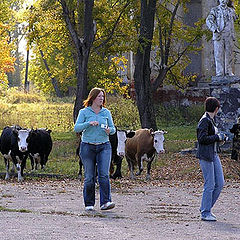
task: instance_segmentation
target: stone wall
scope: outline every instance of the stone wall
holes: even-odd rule
[[[211,96],[215,97],[220,101],[221,107],[218,113],[216,121],[219,130],[227,135],[230,139],[231,140],[233,136],[233,134],[229,131],[231,127],[232,129],[233,124],[237,123],[237,118],[240,113],[240,77],[233,76],[229,76],[227,77],[214,77],[212,78],[212,82],[210,85]]]

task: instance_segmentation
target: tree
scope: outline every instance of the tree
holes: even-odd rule
[[[77,7],[78,11],[79,25],[77,25],[73,13],[73,5],[65,0],[59,0],[62,7],[63,13],[64,18],[75,49],[74,59],[76,64],[76,70],[77,84],[76,97],[74,107],[73,117],[75,122],[79,111],[82,107],[83,102],[87,96],[88,69],[88,63],[90,51],[93,43],[96,31],[96,26],[93,20],[93,12],[94,0],[78,1],[79,5]],[[83,16],[80,14],[83,13]]]
[[[15,71],[14,70],[14,64],[15,58],[11,57],[11,51],[12,47],[9,43],[8,39],[7,32],[8,27],[0,22],[0,53],[1,51],[0,58],[0,86],[6,86],[8,81],[7,80],[7,73]]]
[[[154,107],[152,99],[152,94],[150,76],[151,72],[150,65],[150,56],[153,36],[154,28],[154,21],[156,9],[156,0],[141,0],[141,12],[140,33],[138,41],[138,47],[135,59],[135,64],[134,81],[136,93],[137,106],[139,111],[140,119],[142,128],[153,128],[155,131],[157,127],[156,123]]]
[[[164,82],[172,84],[179,88],[185,88],[190,80],[194,80],[195,75],[187,76],[184,74],[184,70],[189,62],[188,53],[193,52],[198,52],[201,48],[197,44],[205,32],[202,30],[203,20],[201,19],[196,23],[194,27],[186,26],[183,22],[181,17],[178,13],[180,8],[186,11],[186,4],[188,0],[181,1],[177,0],[172,1],[166,0],[156,3],[156,1],[149,1],[141,0],[141,20],[140,27],[139,44],[136,56],[134,79],[137,103],[142,127],[146,127],[155,129],[157,128],[156,124],[154,106],[152,98],[153,94],[157,91],[158,87],[162,86]],[[151,76],[151,71],[153,71],[153,66],[150,70],[150,53],[151,49],[155,54],[155,58],[152,62],[157,74]],[[155,26],[154,22],[155,12],[156,14]],[[154,51],[150,48],[153,47]]]
[[[179,13],[179,11],[183,10],[183,13],[187,11],[186,5],[190,0],[176,0],[171,2],[170,4],[169,0],[165,0],[160,3],[157,7],[157,11],[156,12],[157,16],[156,31],[156,43],[157,47],[156,52],[156,60],[155,65],[158,73],[153,82],[152,87],[153,91],[156,91],[158,87],[162,86],[165,83],[163,82],[174,85],[178,88],[185,89],[190,79],[193,80],[197,77],[193,74],[189,76],[184,73],[185,69],[190,62],[188,55],[191,52],[197,52],[201,50],[199,42],[204,34],[208,33],[202,29],[202,25],[206,22],[202,19],[195,23],[194,27],[188,26],[184,24],[181,16]]]

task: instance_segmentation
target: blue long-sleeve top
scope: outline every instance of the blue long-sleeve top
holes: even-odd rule
[[[109,141],[109,137],[105,130],[102,126],[108,126],[110,130],[110,135],[114,134],[116,131],[112,118],[111,114],[109,110],[103,107],[102,108],[97,115],[93,110],[90,105],[89,107],[85,107],[85,108],[80,110],[74,127],[74,131],[77,132],[82,132],[82,136],[81,140],[82,142],[93,143],[104,143],[108,141]],[[100,125],[94,126],[90,125],[91,120],[92,121],[98,121]]]

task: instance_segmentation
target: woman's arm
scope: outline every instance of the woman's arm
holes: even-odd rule
[[[112,116],[110,111],[108,109],[108,126],[110,130],[110,133],[108,134],[113,135],[116,131],[116,129],[113,122]]]
[[[90,123],[85,121],[85,116],[84,109],[81,109],[79,112],[74,128],[75,133],[76,132],[80,132],[89,127],[90,125]]]
[[[220,141],[219,136],[217,134],[211,135],[210,136],[208,132],[209,124],[213,124],[206,118],[201,120],[199,124],[197,130],[197,138],[199,143],[202,144],[206,145],[211,144],[215,142]]]

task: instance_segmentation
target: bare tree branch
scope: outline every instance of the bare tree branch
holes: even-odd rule
[[[168,38],[166,46],[165,55],[165,65],[169,64],[168,63],[169,54],[170,50],[171,40],[173,28],[174,20],[180,3],[180,0],[178,0],[177,4],[176,4],[174,9],[172,13],[171,19],[169,27]]]

